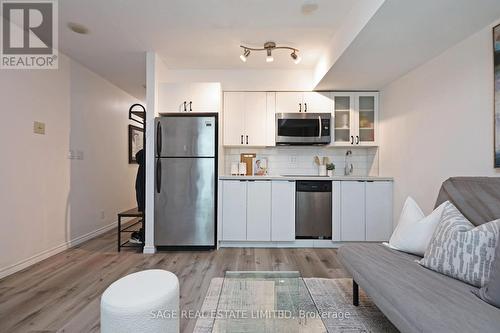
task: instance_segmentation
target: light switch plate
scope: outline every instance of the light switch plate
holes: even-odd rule
[[[35,121],[34,120],[33,131],[35,134],[39,134],[44,135],[45,133],[45,123],[41,122]]]

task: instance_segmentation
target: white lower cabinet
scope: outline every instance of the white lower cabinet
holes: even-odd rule
[[[243,181],[232,180],[230,181],[222,181],[222,189],[223,193],[222,208],[223,223],[222,228],[222,239],[229,241],[241,241],[246,240],[246,222],[247,194],[247,183]]]
[[[295,181],[272,181],[271,218],[272,223],[271,234],[271,241],[295,241]]]
[[[391,235],[393,222],[392,217],[392,182],[388,181],[339,181],[334,183],[333,207],[334,207],[332,226],[333,226],[333,241],[385,241],[389,239]]]
[[[295,241],[295,181],[254,181],[222,180],[222,190],[222,241]]]
[[[351,181],[343,181],[341,184],[341,204],[340,208],[341,210],[340,214],[341,218],[341,241],[365,241],[365,211],[364,207],[365,203],[365,182]]]
[[[246,232],[247,236],[246,240],[251,241],[271,241],[271,181],[247,181],[246,220]]]
[[[366,224],[366,241],[388,241],[393,231],[393,210],[392,206],[393,198],[393,183],[388,181],[379,181],[375,182],[366,182],[366,204],[365,208]]]
[[[281,180],[221,180],[221,200],[220,204],[221,220],[221,241],[236,242],[242,241],[263,242],[295,242],[295,181]],[[332,241],[336,242],[351,241],[385,241],[389,239],[393,228],[392,209],[393,185],[392,181],[371,181],[342,180],[333,182],[332,190]]]

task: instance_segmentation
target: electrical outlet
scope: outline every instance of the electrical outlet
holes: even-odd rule
[[[33,127],[33,131],[35,134],[39,134],[44,135],[45,133],[45,123],[36,121],[34,121]]]
[[[297,156],[293,156],[293,155],[289,157],[289,163],[294,164],[298,163],[297,162]]]

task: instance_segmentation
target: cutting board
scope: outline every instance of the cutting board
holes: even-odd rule
[[[256,158],[256,154],[254,153],[241,153],[240,156],[240,162],[245,163],[246,165],[246,175],[250,176],[253,175],[253,159]]]

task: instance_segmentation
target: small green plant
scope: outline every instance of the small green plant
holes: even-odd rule
[[[329,163],[327,164],[326,165],[326,169],[329,170],[335,170],[335,165],[333,163]]]

